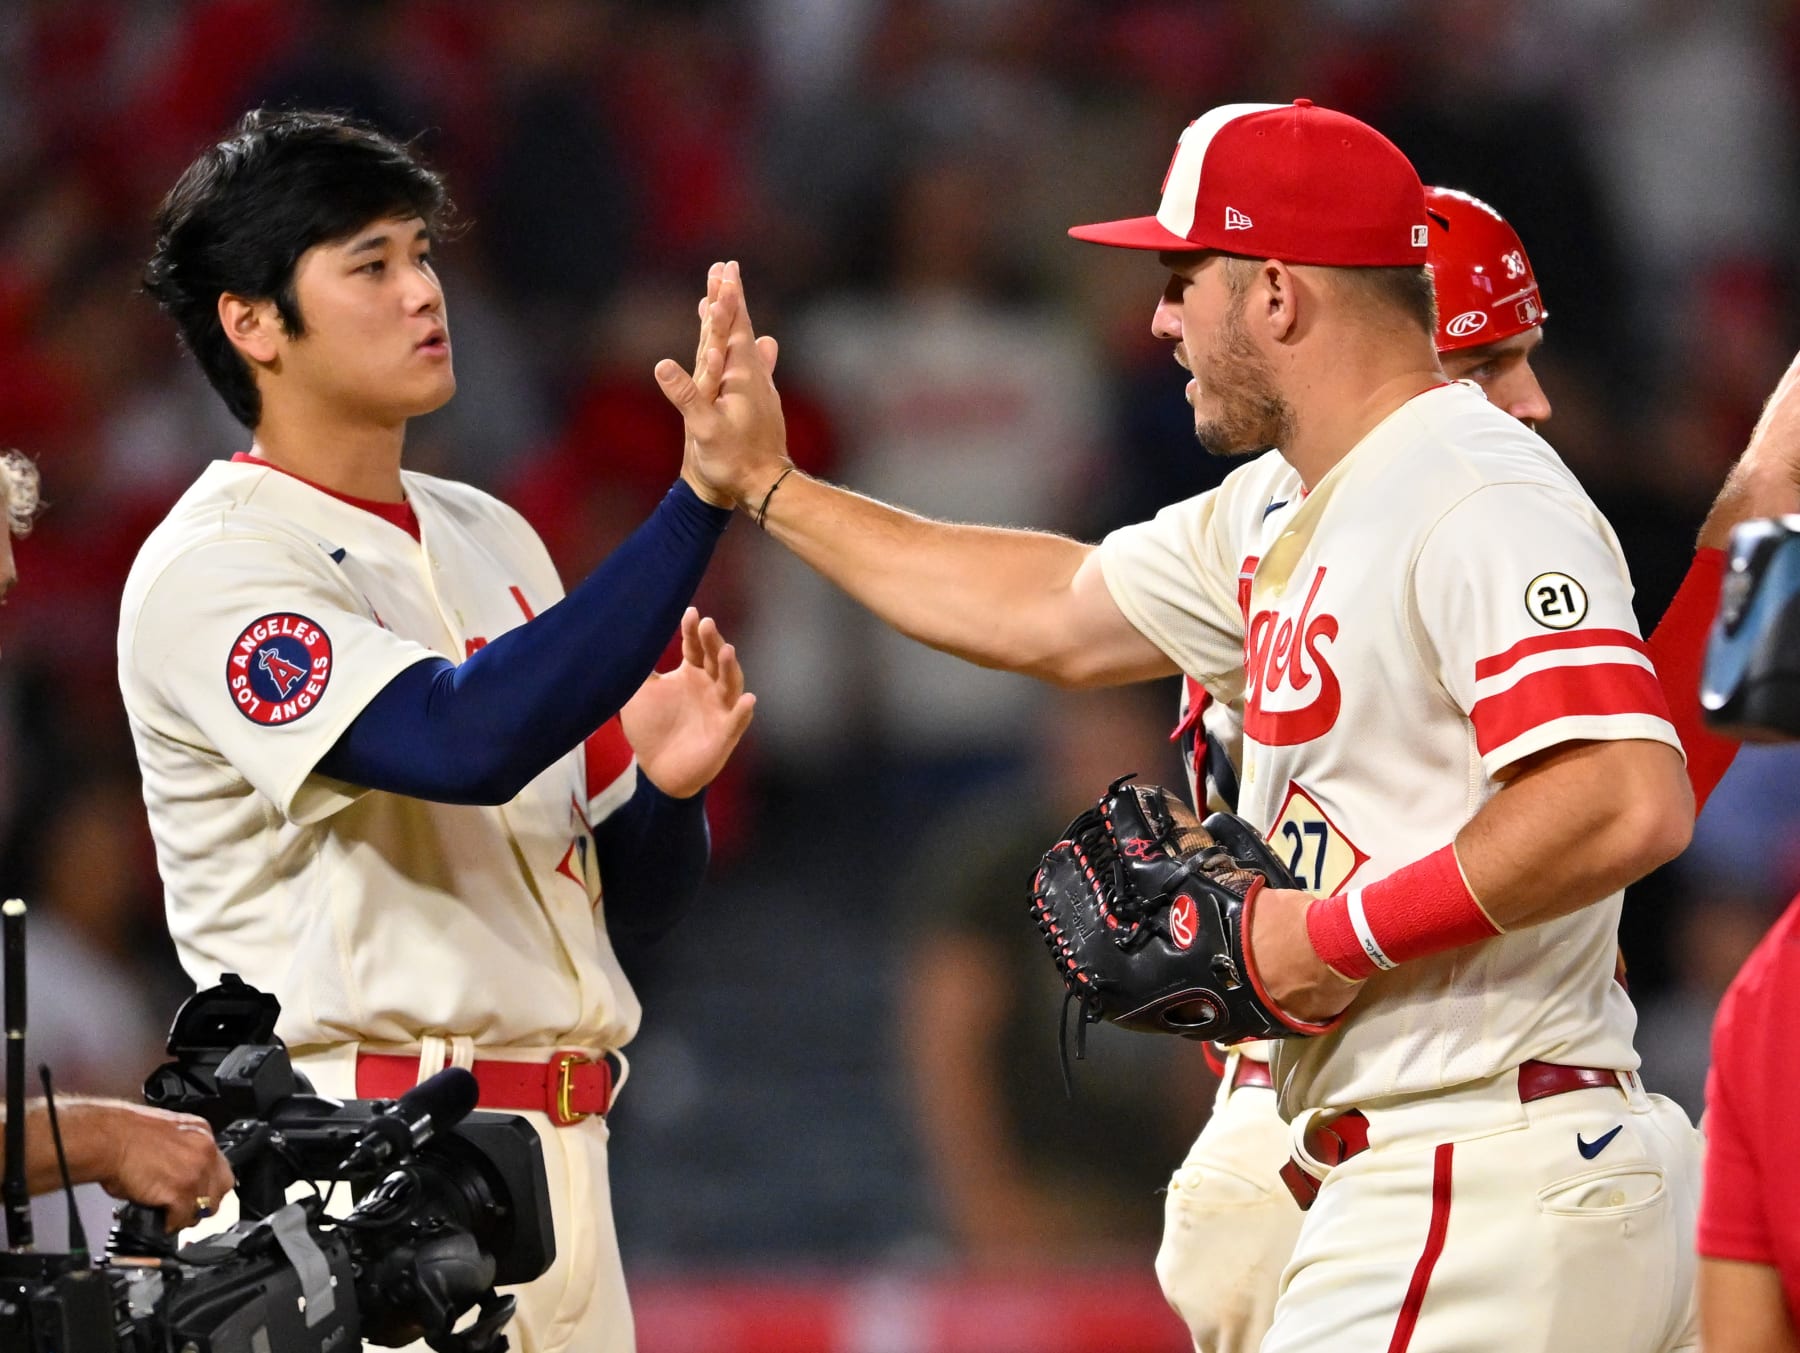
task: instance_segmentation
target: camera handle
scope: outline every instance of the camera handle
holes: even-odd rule
[[[116,1209],[107,1248],[109,1257],[167,1257],[176,1253],[175,1239],[168,1233],[166,1209],[126,1202]]]
[[[466,1329],[434,1336],[426,1335],[424,1340],[435,1353],[504,1353],[511,1346],[502,1331],[515,1312],[516,1300],[512,1295],[502,1295],[490,1288],[478,1303],[478,1316]]]

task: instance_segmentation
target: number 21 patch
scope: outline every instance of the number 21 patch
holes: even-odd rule
[[[1588,612],[1588,597],[1581,584],[1567,574],[1559,572],[1547,572],[1537,576],[1528,584],[1525,595],[1526,608],[1534,621],[1543,626],[1555,630],[1569,629],[1580,623]]]
[[[1267,837],[1275,854],[1287,865],[1299,889],[1323,897],[1338,893],[1369,857],[1344,835],[1313,797],[1296,783],[1290,781],[1287,795]]]
[[[331,675],[332,645],[324,630],[305,617],[290,613],[274,613],[258,619],[244,629],[230,647],[225,674],[228,690],[240,713],[257,724],[272,725],[290,723],[310,712],[323,696]]]

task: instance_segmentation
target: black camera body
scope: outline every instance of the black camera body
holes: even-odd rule
[[[1744,523],[1732,532],[1730,559],[1707,652],[1700,697],[1706,723],[1727,735],[1757,742],[1787,741],[1800,737],[1800,514]]]
[[[422,1338],[441,1353],[500,1353],[514,1302],[493,1288],[533,1280],[549,1268],[555,1249],[540,1138],[528,1121],[515,1115],[469,1112],[476,1092],[469,1073],[445,1071],[396,1101],[338,1100],[314,1094],[274,1033],[279,1004],[231,974],[189,999],[175,1018],[168,1045],[172,1058],[146,1080],[145,1099],[154,1106],[205,1117],[235,1171],[241,1221],[218,1234],[174,1250],[159,1213],[131,1205],[120,1207],[105,1262],[90,1266],[84,1254],[0,1253],[0,1347],[36,1353],[142,1353],[170,1349],[209,1353],[354,1353],[362,1340],[393,1347]],[[288,1202],[291,1186],[316,1179],[347,1183],[356,1206],[341,1219],[326,1214],[326,1195]],[[460,1331],[452,1328],[473,1307],[478,1315]]]

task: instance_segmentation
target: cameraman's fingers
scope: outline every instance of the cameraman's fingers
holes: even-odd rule
[[[170,1161],[174,1176],[156,1191],[163,1195],[147,1201],[166,1209],[170,1232],[182,1230],[217,1212],[223,1199],[235,1188],[235,1179],[228,1163],[207,1135],[207,1150],[200,1150],[189,1143],[184,1148],[196,1158]]]
[[[215,1211],[221,1202],[235,1187],[235,1177],[229,1163],[215,1145],[208,1163],[202,1187],[199,1191],[199,1195],[211,1197]]]

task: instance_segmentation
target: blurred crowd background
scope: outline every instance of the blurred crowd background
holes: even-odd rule
[[[1224,471],[1194,445],[1181,374],[1148,329],[1161,278],[1153,260],[1068,242],[1067,224],[1150,210],[1179,130],[1208,105],[1307,97],[1371,120],[1412,156],[1424,179],[1486,197],[1520,229],[1551,313],[1539,369],[1555,410],[1545,432],[1609,515],[1630,557],[1647,632],[1685,570],[1696,525],[1800,337],[1795,260],[1800,21],[1772,0],[518,0],[17,0],[0,7],[0,439],[39,460],[51,509],[17,552],[22,582],[0,620],[0,881],[34,903],[32,1041],[70,1089],[133,1093],[187,984],[173,963],[113,665],[118,592],[138,543],[203,464],[248,445],[137,287],[154,205],[195,152],[258,103],[345,109],[410,139],[447,175],[467,231],[440,249],[461,393],[412,432],[408,464],[484,485],[527,513],[573,582],[642,519],[676,473],[680,428],[648,374],[657,357],[692,355],[695,301],[713,259],[741,259],[758,328],[784,340],[780,376],[794,456],[805,468],[931,514],[1097,535],[1215,483]],[[1192,1046],[1144,1037],[1097,1036],[1065,1097],[1056,1055],[1060,992],[1024,909],[1028,869],[1059,827],[1118,772],[1175,781],[1172,688],[1071,697],[957,665],[881,631],[740,520],[728,533],[701,597],[740,649],[760,706],[748,741],[713,796],[716,869],[697,914],[659,947],[626,955],[647,1010],[615,1128],[614,1185],[627,1264],[646,1292],[722,1273],[1015,1273],[1086,1261],[1149,1277],[1166,1176],[1205,1117],[1214,1082]],[[1624,938],[1649,1081],[1700,1115],[1711,1009],[1744,954],[1800,882],[1800,758],[1760,749],[1739,758],[1685,858],[1628,894]],[[905,1321],[872,1299],[867,1347],[906,1347]]]

